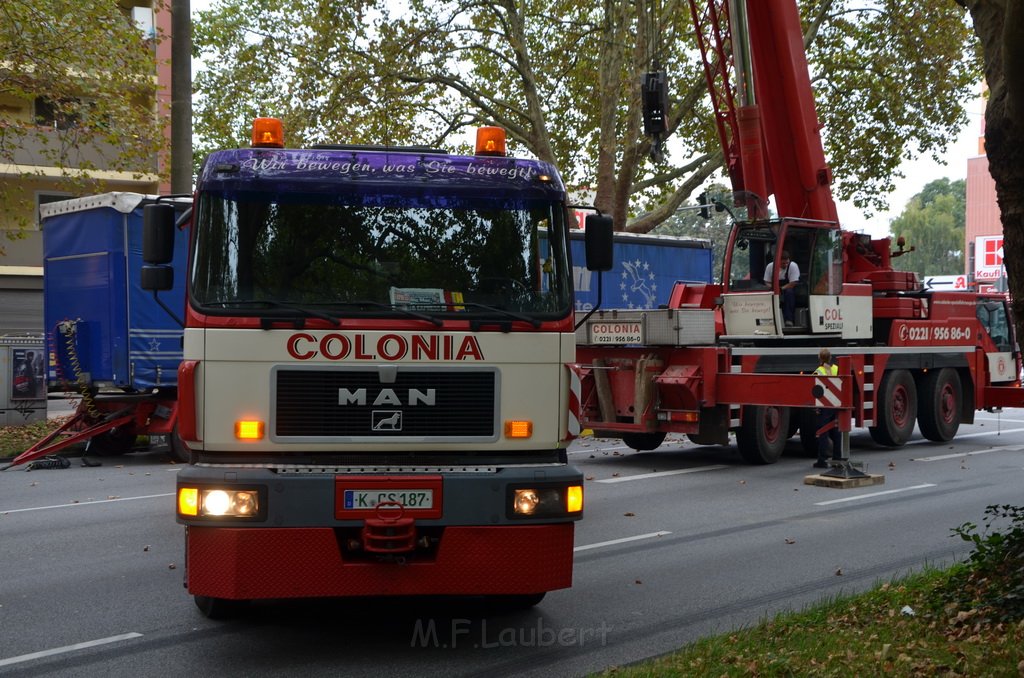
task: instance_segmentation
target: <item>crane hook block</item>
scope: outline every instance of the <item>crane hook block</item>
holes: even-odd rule
[[[667,127],[668,100],[667,77],[665,71],[650,71],[644,75],[642,90],[642,112],[645,135],[652,136],[665,134]]]

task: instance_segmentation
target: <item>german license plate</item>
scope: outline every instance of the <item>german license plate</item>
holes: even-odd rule
[[[591,344],[640,344],[644,343],[642,323],[638,321],[616,321],[594,321],[589,324]]]
[[[397,503],[408,509],[432,509],[434,498],[432,489],[345,489],[343,493],[343,509],[348,510],[361,510],[372,509],[382,503]]]

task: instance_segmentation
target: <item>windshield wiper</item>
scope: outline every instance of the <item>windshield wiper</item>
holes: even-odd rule
[[[541,321],[525,314],[501,308],[474,302],[445,302],[445,306],[452,307],[459,306],[479,309],[505,316],[514,319],[523,321],[529,323],[535,328],[541,327]]]
[[[279,308],[297,312],[303,317],[313,317],[325,320],[336,326],[340,326],[340,320],[336,317],[325,312],[301,306],[273,300],[245,299],[247,300],[237,300],[207,303],[202,305],[226,308],[236,305],[246,306],[259,305],[264,305],[273,308]]]
[[[437,317],[414,311],[408,309],[398,305],[370,300],[353,300],[349,301],[341,301],[331,302],[330,305],[335,306],[367,306],[396,312],[406,316],[426,321],[431,323],[439,327],[443,326],[443,321]]]

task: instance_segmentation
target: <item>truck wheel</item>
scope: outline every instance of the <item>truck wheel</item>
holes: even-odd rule
[[[698,433],[696,434],[687,434],[687,438],[696,445],[704,446],[717,445],[728,445],[729,443],[728,434],[726,433],[724,437],[717,434],[712,434]]]
[[[912,435],[917,414],[917,393],[913,378],[907,370],[894,370],[887,373],[883,378],[875,405],[876,425],[868,428],[872,438],[879,444],[892,447],[903,446]]]
[[[817,457],[818,441],[816,433],[817,429],[817,414],[814,408],[800,408],[796,410],[796,418],[799,422],[801,451],[804,457]]]
[[[662,444],[666,436],[665,432],[651,432],[647,433],[626,433],[622,434],[622,442],[634,450],[641,451],[655,450]]]
[[[127,428],[115,428],[90,438],[86,446],[85,454],[92,456],[113,456],[125,454],[131,451],[136,439],[135,429]]]
[[[499,611],[508,612],[527,610],[539,604],[546,595],[546,591],[541,593],[508,595],[499,595],[494,597],[492,602]]]
[[[748,463],[761,465],[774,463],[780,458],[788,438],[790,411],[788,407],[764,406],[745,406],[743,409],[742,424],[737,434],[737,442],[741,457]]]
[[[216,620],[222,620],[234,618],[242,613],[247,605],[248,601],[218,598],[198,595],[193,595],[194,601],[198,609],[208,618]]]
[[[930,371],[922,380],[920,392],[922,400],[918,412],[918,423],[921,433],[926,439],[937,442],[945,442],[951,440],[957,432],[961,421],[961,408],[963,397],[960,378],[956,370],[951,368]]]
[[[179,436],[176,424],[168,437],[170,456],[176,461],[182,463],[189,463],[191,452]]]

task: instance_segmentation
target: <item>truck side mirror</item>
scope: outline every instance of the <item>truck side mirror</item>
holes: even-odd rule
[[[174,246],[174,235],[175,211],[172,205],[158,203],[144,206],[143,211],[143,261],[147,264],[159,265],[173,262]]]
[[[174,272],[172,267],[167,265],[142,265],[140,273],[140,285],[142,289],[152,291],[164,291],[172,289],[173,283]]]
[[[143,206],[143,233],[142,254],[144,263],[140,272],[140,284],[142,289],[156,292],[170,290],[173,286],[173,269],[169,264],[173,261],[175,212],[173,205],[157,203]]]
[[[593,271],[610,271],[613,267],[613,221],[611,217],[599,215],[587,215],[585,222],[585,239],[586,269]]]

